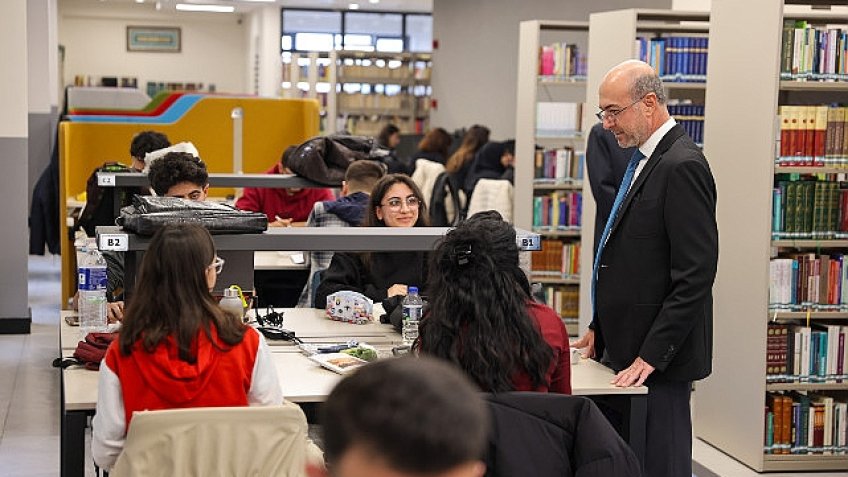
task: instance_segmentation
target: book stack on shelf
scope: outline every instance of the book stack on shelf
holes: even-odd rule
[[[554,42],[554,43],[540,47],[539,76],[541,81],[585,81],[587,64],[586,55],[580,52],[578,45],[572,43],[560,42]]]
[[[714,368],[712,376],[699,385],[695,427],[698,436],[758,471],[848,471],[848,360],[848,263],[848,232],[841,222],[848,219],[848,186],[841,163],[845,151],[843,107],[848,76],[843,76],[846,27],[848,16],[839,12],[811,11],[809,4],[819,5],[826,2],[789,0],[712,0],[709,83],[721,93],[708,95],[705,152],[715,176],[720,196],[717,217],[722,236],[719,272],[715,280]],[[733,389],[733,407],[720,402]],[[788,4],[808,3],[802,7]]]
[[[780,105],[779,110],[779,153],[776,164],[779,167],[817,166],[822,167],[848,168],[848,117],[848,107],[828,105]]]
[[[680,36],[658,37],[649,38],[644,36],[638,36],[636,40],[636,51],[638,51],[638,58],[654,67],[664,82],[706,82],[708,40],[707,36]]]
[[[670,114],[684,129],[697,145],[702,146],[703,142],[704,108],[704,104],[693,104],[691,100],[679,100],[675,99],[668,102],[668,110]]]
[[[848,239],[848,182],[844,182],[845,174],[775,174],[775,186],[772,192],[772,239],[779,240]]]

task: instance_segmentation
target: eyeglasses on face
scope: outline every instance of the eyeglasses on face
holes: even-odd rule
[[[595,114],[598,119],[603,122],[607,120],[611,121],[615,120],[617,116],[644,99],[644,96],[629,104],[623,108],[617,109],[611,108],[603,109]]]
[[[216,274],[220,274],[222,271],[225,261],[225,260],[217,256],[215,256],[215,258],[213,262],[209,267],[209,268],[213,268],[215,270]]]
[[[385,204],[381,204],[381,207],[386,207],[393,211],[397,211],[402,209],[404,203],[410,209],[417,209],[420,204],[420,200],[414,196],[410,196],[405,199],[401,199],[396,197],[389,199]]]

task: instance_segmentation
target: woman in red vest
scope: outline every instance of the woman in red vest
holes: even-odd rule
[[[269,349],[262,336],[253,329],[220,309],[211,293],[224,262],[217,257],[212,239],[207,230],[195,224],[176,224],[164,227],[154,235],[142,261],[134,296],[126,310],[119,337],[110,346],[100,368],[98,399],[93,425],[92,454],[96,463],[105,470],[112,467],[121,451],[134,411],[177,408],[282,404],[283,397]]]

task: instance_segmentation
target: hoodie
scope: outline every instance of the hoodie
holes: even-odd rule
[[[126,432],[135,411],[198,407],[212,407],[281,404],[283,398],[272,357],[265,341],[252,327],[247,329],[241,342],[232,346],[220,342],[216,328],[212,325],[211,341],[201,329],[191,347],[197,358],[194,364],[179,359],[176,341],[173,337],[165,338],[151,354],[145,351],[139,341],[127,357],[120,352],[117,339],[111,344],[101,365],[98,387],[98,398],[92,436],[92,451],[95,462],[101,467],[108,469],[113,465],[122,448]]]
[[[356,192],[332,201],[327,201],[323,203],[325,211],[335,215],[352,226],[359,226],[364,216],[370,197],[369,195],[363,192]]]

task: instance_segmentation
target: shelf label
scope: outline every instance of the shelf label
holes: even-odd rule
[[[106,250],[113,251],[128,251],[128,234],[99,234],[99,249],[102,251]]]
[[[97,173],[97,182],[98,186],[103,187],[115,187],[115,175],[108,173]]]

